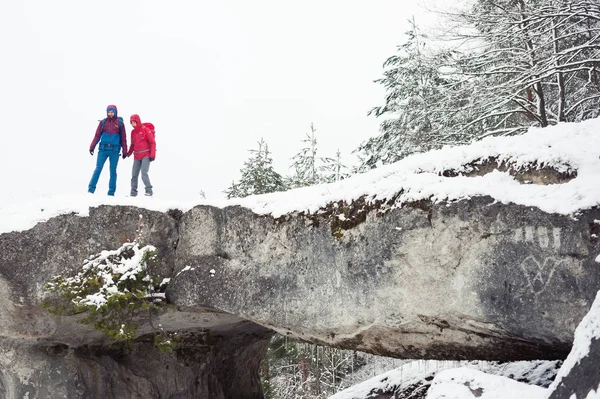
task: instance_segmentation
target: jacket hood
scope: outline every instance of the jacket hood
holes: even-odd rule
[[[108,105],[106,110],[108,114],[108,111],[112,110],[114,113],[114,117],[116,118],[118,116],[117,109],[116,105]]]
[[[140,115],[134,114],[130,116],[130,122],[135,121],[138,127],[141,126],[141,120],[139,116]]]

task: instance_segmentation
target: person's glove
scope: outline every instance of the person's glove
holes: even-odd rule
[[[155,158],[150,158],[150,160],[151,162],[155,160]]]
[[[94,149],[90,149],[89,151],[90,155],[92,155],[93,157],[94,153]]]
[[[127,153],[123,153],[122,156],[123,159],[127,158]]]

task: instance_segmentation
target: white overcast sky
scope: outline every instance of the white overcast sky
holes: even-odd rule
[[[142,1],[21,0],[4,2],[0,7],[0,105],[2,148],[0,159],[0,205],[58,193],[85,191],[96,161],[87,151],[99,119],[104,117],[107,104],[115,104],[126,121],[129,142],[129,116],[134,113],[155,124],[157,131],[157,158],[149,172],[158,198],[195,199],[203,189],[210,200],[223,197],[222,191],[239,178],[239,170],[261,136],[269,144],[277,171],[287,175],[291,157],[298,151],[311,122],[317,127],[320,156],[333,156],[338,147],[348,163],[355,159],[350,154],[362,141],[377,134],[379,121],[366,115],[369,109],[384,102],[384,89],[373,82],[382,75],[382,64],[403,40],[408,18],[415,14],[419,23],[432,17],[422,9],[422,0],[251,0],[207,1],[202,0]],[[119,160],[117,196],[128,195],[132,160]],[[95,195],[107,194],[108,162],[103,172]]]

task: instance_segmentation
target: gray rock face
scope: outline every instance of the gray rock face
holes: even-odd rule
[[[249,322],[242,322],[227,328],[221,325],[218,332],[197,331],[186,335],[179,350],[172,354],[162,354],[157,351],[151,339],[140,338],[129,350],[113,349],[99,341],[97,345],[68,346],[63,344],[30,343],[19,345],[9,339],[0,342],[0,397],[5,398],[235,398],[261,398],[262,392],[258,376],[258,365],[266,350],[271,332]]]
[[[186,272],[186,278],[173,281],[166,293],[173,302],[188,306],[200,304],[238,315],[297,338],[384,355],[412,358],[512,360],[564,358],[569,350],[575,328],[589,308],[600,285],[600,270],[594,261],[596,242],[589,231],[598,212],[590,212],[577,218],[547,214],[536,209],[513,205],[494,204],[490,199],[480,198],[453,204],[396,209],[379,216],[370,211],[364,223],[343,232],[341,238],[334,237],[328,224],[297,216],[278,222],[268,217],[259,217],[242,208],[194,208],[182,218],[178,257],[182,265],[190,265],[195,270]]]
[[[104,249],[118,248],[122,243],[135,237],[140,213],[144,222],[142,236],[144,241],[157,247],[160,254],[159,275],[171,276],[176,265],[176,248],[179,237],[176,221],[165,214],[127,207],[106,207],[90,209],[90,216],[85,218],[69,215],[54,218],[28,231],[0,235],[0,291],[3,301],[0,311],[0,397],[5,398],[208,398],[262,398],[262,391],[258,375],[258,369],[273,331],[233,315],[203,311],[199,308],[168,313],[159,320],[166,328],[181,331],[181,344],[175,353],[162,354],[155,348],[149,336],[141,336],[130,350],[112,349],[100,334],[68,317],[53,317],[39,306],[44,296],[43,285],[65,268],[77,269],[88,256]]]
[[[447,205],[422,203],[382,212],[374,210],[341,229],[331,229],[332,217],[292,215],[276,220],[236,206],[222,209],[206,206],[195,207],[178,220],[162,213],[121,206],[92,208],[89,217],[64,215],[39,224],[29,231],[0,234],[0,292],[5,299],[0,309],[0,396],[42,398],[52,392],[71,397],[116,398],[141,397],[262,398],[257,372],[273,330],[313,342],[397,357],[432,359],[473,359],[512,360],[564,358],[569,353],[575,328],[589,308],[600,286],[600,269],[594,260],[598,246],[595,219],[600,219],[600,211],[590,211],[574,217],[547,214],[535,208],[494,203],[487,197]],[[53,317],[40,307],[46,282],[64,269],[77,269],[90,254],[117,247],[135,235],[140,213],[143,217],[143,241],[159,248],[160,275],[172,278],[166,297],[180,310],[168,312],[159,319],[165,328],[183,333],[180,350],[168,355],[159,355],[142,335],[129,353],[111,349],[99,334],[69,317]]]

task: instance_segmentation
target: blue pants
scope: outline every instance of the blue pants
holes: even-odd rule
[[[97,163],[88,187],[88,191],[91,193],[95,192],[97,183],[104,165],[108,157],[110,166],[110,171],[109,188],[108,195],[113,196],[116,190],[117,170],[117,166],[119,159],[119,151],[113,151],[99,150],[97,158]]]

